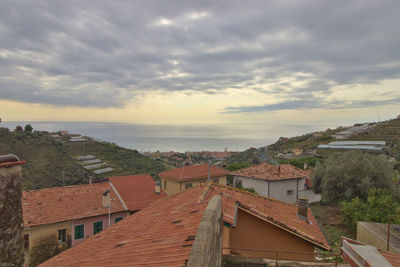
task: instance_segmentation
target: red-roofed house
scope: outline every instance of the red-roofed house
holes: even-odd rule
[[[95,237],[90,238],[83,243],[58,255],[40,266],[169,266],[184,266],[191,253],[193,241],[196,237],[197,229],[206,205],[215,196],[222,196],[223,224],[224,222],[222,242],[223,253],[246,257],[254,257],[275,258],[275,253],[269,250],[282,251],[291,251],[292,253],[280,252],[278,258],[282,259],[300,261],[311,261],[315,259],[313,253],[315,247],[327,250],[331,249],[310,210],[306,208],[301,211],[296,205],[281,202],[229,187],[212,184],[208,184],[193,188],[157,201]],[[305,216],[298,216],[299,212]]]
[[[23,192],[22,204],[23,208],[24,232],[25,248],[27,252],[42,240],[46,239],[50,237],[59,242],[60,245],[69,245],[74,246],[93,235],[111,226],[126,217],[130,214],[143,208],[155,200],[166,196],[164,192],[156,193],[154,180],[148,175],[137,175],[133,176],[112,177],[109,182],[50,188]],[[29,263],[29,256],[26,252],[26,258]]]
[[[260,195],[267,197],[273,198],[290,203],[296,203],[299,197],[299,192],[305,189],[306,178],[309,177],[309,172],[303,170],[288,164],[282,164],[277,166],[266,163],[263,163],[258,165],[245,168],[229,173],[234,176],[234,182],[236,186],[241,186],[244,188],[252,188]]]
[[[229,172],[223,169],[213,165],[208,166],[208,164],[202,164],[200,165],[186,166],[165,171],[160,173],[159,175],[161,178],[161,185],[163,189],[168,195],[172,195],[180,192],[186,189],[191,188],[197,186],[201,183],[206,183],[208,178],[208,174],[210,171],[210,178],[211,182],[222,185],[226,185],[226,177]]]
[[[152,202],[166,196],[165,192],[163,190],[159,190],[157,193],[155,192],[156,184],[152,178],[149,174],[144,174],[142,175],[134,175],[124,176],[110,177],[109,179],[114,190],[119,193],[119,194],[127,206],[131,214],[137,211],[142,209],[147,206]]]

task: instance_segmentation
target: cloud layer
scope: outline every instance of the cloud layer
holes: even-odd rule
[[[262,105],[248,106],[229,106],[223,111],[229,113],[256,112],[286,109],[321,108],[335,108],[399,103],[400,95],[398,88],[392,88],[394,93],[372,101],[361,97],[352,101],[338,101],[334,87],[357,84],[372,84],[387,80],[400,78],[400,16],[400,1],[394,1],[155,1],[39,1],[1,1],[0,6],[0,99],[64,106],[120,107],[150,91],[170,92],[174,91],[197,92],[208,94],[223,93],[228,90],[255,90],[266,95]]]

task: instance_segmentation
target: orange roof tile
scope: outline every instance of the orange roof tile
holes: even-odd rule
[[[106,230],[65,251],[45,262],[41,266],[113,266],[183,266],[190,255],[191,249],[202,217],[208,201],[200,201],[206,187],[200,187],[187,190],[179,194],[161,199],[154,202],[142,210],[130,216]]]
[[[264,219],[264,220],[274,224],[324,249],[330,249],[329,245],[310,209],[308,209],[308,219],[310,223],[308,223],[297,216],[297,212],[298,208],[295,204],[291,204],[272,199],[262,197],[256,194],[250,193],[246,191],[236,189],[228,186],[224,186],[213,184],[208,195],[208,199],[217,194],[222,194],[223,200],[223,207],[224,221],[232,225],[234,221],[236,202],[241,207],[250,212]]]
[[[155,182],[149,174],[145,174],[141,175],[136,175],[124,176],[110,177],[109,179],[114,186],[117,191],[120,195],[130,211],[138,210],[142,209],[147,206],[152,202],[166,196],[166,194],[161,190],[160,194],[155,193]]]
[[[279,166],[272,165],[268,163],[263,163],[261,164],[241,169],[230,173],[232,175],[247,177],[260,179],[271,180],[291,179],[296,178],[301,178],[307,176],[308,174],[302,170],[289,164],[282,164]]]
[[[378,250],[382,255],[388,261],[394,266],[400,266],[400,254],[393,253],[381,250],[382,249],[378,249]]]
[[[165,171],[160,173],[159,176],[163,178],[170,179],[178,181],[186,181],[193,180],[204,179],[208,177],[208,164],[203,164],[201,165],[186,166]],[[210,168],[210,177],[226,176],[229,172],[221,168],[211,165]]]
[[[117,212],[126,210],[121,202],[113,190],[108,182],[100,183],[59,187],[28,191],[24,191],[22,197],[23,218],[24,226],[33,226],[89,217],[100,215],[108,213],[108,208],[104,208],[102,204],[102,193],[109,189],[111,192],[111,206],[111,212]]]
[[[232,223],[235,215],[235,208],[237,204],[242,208],[264,220],[277,226],[324,249],[330,248],[310,210],[308,216],[311,223],[306,222],[297,217],[297,206],[270,199],[267,199],[251,193],[237,190],[232,188],[213,184],[214,185],[203,185],[199,187],[186,190],[178,194],[161,199],[152,203],[147,207],[108,229],[67,250],[44,263],[40,266],[159,266],[182,266],[189,257],[197,230],[204,211],[209,201],[215,195],[222,195],[224,219],[225,222]]]

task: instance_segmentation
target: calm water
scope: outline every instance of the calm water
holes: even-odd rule
[[[6,127],[13,130],[18,125],[31,124],[35,130],[43,130],[51,132],[62,130],[67,130],[71,133],[81,134],[105,141],[112,142],[124,147],[134,149],[141,151],[177,151],[181,152],[188,151],[222,151],[226,148],[230,151],[242,151],[252,147],[261,147],[275,142],[281,136],[294,136],[326,129],[322,126],[302,125],[259,125],[239,126],[235,125],[213,126],[182,126],[144,125],[123,123],[83,122],[1,122],[0,127]]]

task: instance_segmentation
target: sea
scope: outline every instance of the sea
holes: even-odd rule
[[[6,127],[13,131],[18,124],[23,127],[27,124],[31,124],[34,130],[38,130],[52,132],[56,132],[60,130],[66,130],[74,134],[79,134],[97,139],[98,140],[110,142],[129,149],[135,149],[141,152],[154,151],[164,152],[171,151],[181,152],[192,151],[222,151],[226,148],[229,151],[243,151],[251,147],[259,148],[276,142],[281,136],[290,137],[300,135],[317,131],[324,130],[329,127],[322,125],[272,124],[246,125],[146,125],[130,123],[96,122],[41,122],[35,121],[29,122],[3,122],[0,123],[0,127]]]

